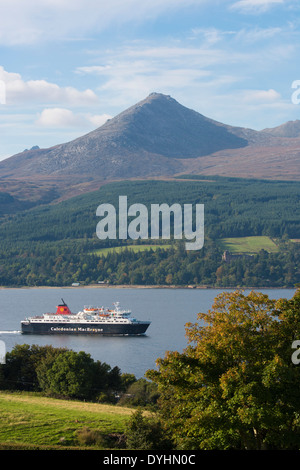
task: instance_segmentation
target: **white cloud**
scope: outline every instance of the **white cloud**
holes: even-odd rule
[[[72,127],[76,126],[80,127],[82,124],[82,119],[78,116],[77,116],[71,111],[67,109],[61,108],[47,108],[42,111],[38,118],[37,124],[41,126],[51,128]]]
[[[2,80],[5,85],[6,97],[6,104],[18,104],[27,102],[54,103],[63,103],[76,106],[94,104],[96,103],[98,99],[96,94],[92,90],[88,89],[80,91],[73,87],[61,87],[54,83],[51,83],[45,80],[34,80],[24,81],[19,73],[6,72],[1,65],[0,68],[0,80]]]
[[[107,51],[99,49],[88,51],[89,63],[76,69],[77,74],[89,75],[89,81],[95,76],[95,84],[101,105],[110,110],[114,108],[119,111],[144,98],[153,91],[169,94],[183,104],[208,116],[226,122],[228,114],[222,107],[221,100],[227,104],[226,94],[231,97],[231,114],[236,112],[238,124],[241,112],[240,103],[244,106],[242,114],[246,116],[249,108],[263,109],[281,107],[283,100],[280,93],[286,98],[284,87],[278,85],[278,67],[282,68],[296,55],[294,32],[287,27],[261,27],[255,26],[234,30],[226,30],[199,28],[187,33],[187,37],[180,40],[170,39],[161,45],[154,41],[132,41],[123,46]],[[223,116],[218,115],[218,109],[222,109]],[[248,114],[249,123],[254,117]],[[233,96],[238,98],[232,101]]]
[[[231,9],[239,10],[239,11],[247,13],[248,12],[260,13],[266,11],[273,6],[277,4],[283,4],[285,0],[240,0],[231,5]]]
[[[221,89],[216,92],[212,100],[218,104],[208,113],[206,112],[211,104],[211,95],[208,91],[206,101],[202,102],[205,110],[204,114],[224,123],[232,125],[260,130],[269,127],[274,127],[283,123],[289,120],[298,119],[297,106],[293,105],[289,95],[287,98],[282,96],[279,92],[273,89],[268,90],[258,89],[241,89],[239,90],[233,90],[222,94]]]
[[[97,89],[102,103],[117,104],[122,107],[146,97],[150,92],[157,91],[168,94],[178,94],[178,91],[200,88],[208,81],[213,81],[212,68],[221,64],[227,66],[234,63],[239,64],[246,59],[244,53],[234,52],[228,53],[220,48],[212,47],[201,43],[192,47],[184,44],[168,44],[160,46],[139,41],[106,53],[100,51],[97,58],[97,52],[94,52],[96,64],[78,67],[75,72],[84,75],[95,75],[97,79]],[[225,75],[228,84],[229,73],[225,69],[220,78]],[[237,80],[232,76],[233,81]]]
[[[268,89],[270,90],[246,90],[244,93],[244,98],[243,96],[244,101],[254,103],[252,102],[259,103],[271,103],[279,101],[281,97],[280,93],[279,93],[273,89]]]
[[[154,18],[165,12],[188,7],[190,5],[199,5],[199,1],[206,4],[207,0],[163,0],[109,0],[32,0],[0,0],[0,44],[17,45],[32,44],[52,40],[71,39],[77,39],[89,36],[95,31],[102,31],[113,24],[114,26],[128,22],[138,22]]]
[[[96,128],[102,126],[107,120],[112,118],[112,116],[107,114],[103,114],[101,115],[93,115],[88,117],[89,122],[91,122]]]
[[[281,36],[286,33],[282,28],[276,27],[262,28],[256,27],[251,29],[242,29],[236,33],[235,38],[238,42],[241,41],[245,42],[249,44],[256,42],[263,41],[265,42],[266,40],[271,39],[271,40],[277,37]]]
[[[68,109],[64,108],[46,108],[39,114],[35,124],[47,128],[68,128],[73,127],[84,128],[99,127],[105,123],[112,116],[105,114],[101,115],[97,115],[77,114]]]

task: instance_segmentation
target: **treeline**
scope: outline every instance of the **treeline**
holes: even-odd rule
[[[194,285],[207,285],[217,287],[253,286],[260,287],[293,287],[300,280],[300,244],[282,240],[279,253],[269,253],[263,250],[257,254],[250,257],[238,257],[228,262],[222,261],[222,251],[219,245],[212,240],[206,239],[203,249],[196,251],[186,251],[183,243],[178,241],[169,249],[146,250],[135,253],[128,248],[119,253],[111,252],[106,255],[99,256],[93,253],[98,246],[97,240],[54,242],[41,242],[20,244],[4,242],[0,254],[0,286],[67,286],[75,282],[83,284],[92,284],[100,282],[106,282],[113,285],[175,285],[179,286]]]
[[[0,364],[0,390],[39,392],[45,395],[66,399],[73,399],[122,404],[134,406],[154,406],[158,398],[157,386],[144,379],[137,379],[133,374],[123,373],[117,366],[113,367],[98,360],[94,361],[90,355],[82,351],[77,352],[63,348],[55,348],[51,346],[43,346],[23,344],[15,346],[11,351],[6,353],[6,359],[5,364]]]
[[[106,394],[107,396],[114,391],[122,388],[120,370],[116,367],[112,369],[106,364],[99,361],[95,362],[90,356],[84,352],[76,352],[61,348],[55,348],[50,346],[25,345],[18,345],[10,352],[6,353],[6,363],[0,367],[0,389],[5,390],[32,391],[40,391],[49,395],[67,398],[89,399],[90,400],[95,399],[101,394]]]
[[[0,234],[1,240],[36,241],[56,241],[70,239],[78,239],[91,238],[95,236],[96,228],[99,219],[96,215],[96,208],[103,203],[111,203],[118,211],[119,195],[126,195],[128,200],[128,206],[134,203],[144,204],[148,209],[149,214],[151,204],[182,204],[205,204],[205,231],[207,236],[212,239],[231,237],[265,235],[276,237],[281,237],[285,235],[291,238],[299,238],[300,218],[299,196],[300,182],[283,182],[212,177],[211,179],[201,176],[201,180],[168,182],[160,181],[132,181],[113,183],[103,186],[99,190],[56,204],[42,206],[3,218],[0,227]]]

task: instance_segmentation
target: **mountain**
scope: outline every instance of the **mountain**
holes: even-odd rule
[[[0,163],[0,176],[11,171],[15,175],[29,176],[33,174],[50,175],[59,174],[96,175],[102,178],[159,175],[163,173],[172,174],[183,168],[181,160],[188,158],[195,158],[213,153],[219,150],[230,148],[241,148],[248,144],[247,140],[231,132],[230,128],[213,121],[194,111],[183,106],[169,96],[153,93],[144,100],[126,110],[97,129],[68,143],[55,146],[49,149],[32,149],[12,157]]]
[[[292,138],[296,138],[300,137],[300,120],[296,120],[294,121],[288,121],[288,122],[274,128],[268,128],[263,130],[263,132],[268,133],[274,136]]]
[[[53,198],[69,196],[95,189],[100,185],[115,179],[144,178],[168,178],[181,174],[195,174],[280,179],[300,179],[300,133],[296,132],[299,127],[299,121],[277,128],[260,131],[227,125],[211,119],[180,104],[170,96],[152,92],[148,97],[119,114],[97,129],[72,141],[45,149],[34,147],[0,162],[0,190],[16,195],[21,199],[34,198],[38,201],[46,199],[53,188]]]

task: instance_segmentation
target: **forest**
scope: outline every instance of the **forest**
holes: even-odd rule
[[[105,282],[112,284],[149,285],[195,285],[225,287],[239,286],[276,287],[292,287],[300,281],[299,270],[300,244],[290,241],[300,239],[300,226],[299,183],[216,177],[191,176],[173,181],[128,181],[111,183],[103,186],[98,190],[55,204],[48,204],[10,214],[4,214],[0,220],[0,285],[7,286],[65,286],[75,282],[86,284]],[[152,204],[205,204],[205,240],[203,249],[194,252],[185,250],[183,240],[147,240],[147,243],[171,243],[172,247],[166,250],[149,250],[136,253],[128,249],[118,253],[112,253],[102,256],[94,253],[101,248],[127,244],[127,240],[98,240],[95,229],[100,218],[95,215],[98,204],[109,203],[118,208],[119,195],[127,195],[128,204],[140,203],[148,207]],[[250,257],[239,257],[228,263],[222,261],[222,250],[218,241],[224,237],[239,237],[265,235],[275,240],[280,249],[276,254],[262,250]],[[134,242],[141,243],[141,239]]]

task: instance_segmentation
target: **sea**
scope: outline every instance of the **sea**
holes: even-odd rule
[[[0,336],[1,344],[7,353],[19,344],[51,345],[55,347],[66,348],[77,352],[83,351],[89,354],[95,361],[99,360],[113,367],[117,366],[121,369],[121,373],[133,373],[137,379],[144,377],[145,372],[150,369],[157,369],[156,360],[165,356],[166,351],[175,351],[182,352],[188,345],[185,326],[187,322],[198,323],[197,313],[202,312],[207,312],[212,306],[215,297],[225,289],[158,288],[69,287],[65,288],[0,288]],[[102,306],[112,308],[114,302],[120,302],[120,308],[130,309],[134,318],[141,320],[150,320],[151,324],[144,336],[124,336],[116,337],[57,335],[22,335],[20,322],[27,317],[56,311],[56,307],[62,299],[67,303],[72,312],[76,313],[86,305]],[[268,294],[271,299],[285,298],[289,299],[295,294],[295,289],[252,289]],[[245,294],[251,291],[245,290]]]

